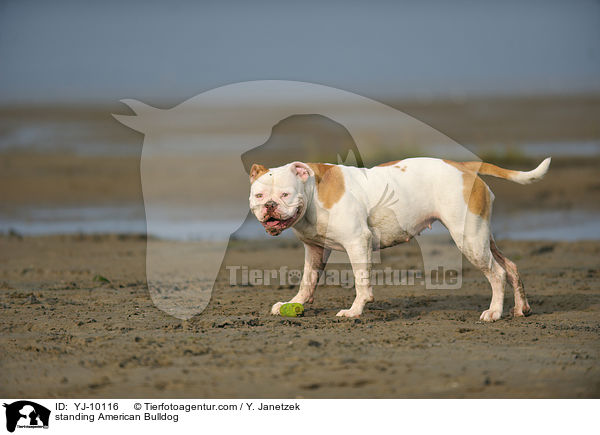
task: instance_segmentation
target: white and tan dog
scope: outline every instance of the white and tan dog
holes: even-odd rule
[[[470,261],[484,273],[493,288],[490,308],[482,313],[480,319],[484,321],[495,321],[501,317],[503,309],[504,283],[507,278],[514,289],[515,306],[513,312],[514,316],[524,316],[531,312],[516,265],[500,253],[490,232],[490,222],[493,194],[477,174],[496,176],[522,184],[528,184],[541,179],[548,170],[550,158],[545,159],[536,169],[528,172],[508,170],[491,164],[478,162],[456,162],[431,158],[412,158],[380,165],[369,169],[338,165],[295,162],[276,168],[268,169],[258,163],[252,166],[250,176],[251,185],[250,208],[269,234],[276,235],[291,227],[305,246],[304,274],[298,293],[290,302],[309,303],[313,301],[314,292],[331,250],[347,251],[355,277],[356,297],[351,307],[338,312],[336,316],[357,317],[362,314],[365,304],[374,300],[370,280],[372,251],[408,241],[436,220],[441,221],[449,231],[457,246]],[[278,314],[282,301],[272,306],[272,314]]]

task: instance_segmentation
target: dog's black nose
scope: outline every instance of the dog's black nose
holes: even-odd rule
[[[271,200],[265,203],[265,207],[269,210],[271,210],[276,208],[278,204],[275,201]]]

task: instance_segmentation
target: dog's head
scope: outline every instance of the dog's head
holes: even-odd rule
[[[303,217],[307,207],[306,192],[307,181],[315,174],[307,164],[300,162],[294,162],[277,168],[268,169],[262,165],[258,164],[253,165],[250,172],[250,179],[251,185],[249,201],[251,211],[265,228],[266,232],[273,236],[277,236],[286,229],[291,227]]]

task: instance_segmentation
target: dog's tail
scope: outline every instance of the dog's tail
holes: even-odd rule
[[[482,162],[477,170],[478,173],[482,175],[490,175],[495,177],[502,178],[521,184],[529,184],[541,180],[547,172],[551,161],[550,156],[544,160],[534,169],[530,171],[520,171],[505,169],[495,165],[483,162]]]

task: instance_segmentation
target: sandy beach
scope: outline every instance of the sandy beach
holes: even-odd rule
[[[422,285],[375,288],[375,299],[359,320],[337,319],[335,313],[352,302],[354,289],[323,285],[303,318],[286,319],[269,315],[270,304],[296,294],[291,286],[230,286],[228,265],[244,264],[251,268],[301,267],[303,251],[296,243],[275,242],[258,246],[241,242],[231,243],[207,310],[185,322],[168,316],[153,305],[145,285],[145,239],[125,236],[66,236],[25,238],[4,236],[1,240],[0,299],[3,310],[0,344],[3,350],[0,366],[4,374],[0,395],[11,397],[336,397],[600,397],[599,341],[600,327],[599,242],[535,242],[499,241],[500,248],[519,265],[534,314],[528,318],[510,318],[511,294],[507,291],[503,320],[490,324],[478,322],[479,315],[489,302],[490,291],[484,277],[466,262],[461,290],[426,290]],[[382,265],[398,268],[420,268],[419,245],[412,244],[386,250]],[[93,281],[98,274],[111,282]]]

